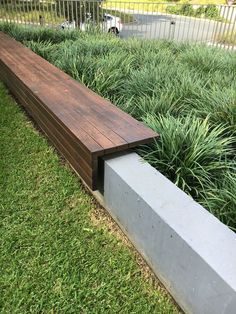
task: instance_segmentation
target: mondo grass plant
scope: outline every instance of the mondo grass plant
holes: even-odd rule
[[[77,31],[61,31],[49,29],[39,29],[27,28],[6,24],[1,24],[0,29],[22,42],[31,49],[67,73],[99,94],[108,99],[122,109],[160,133],[160,139],[150,145],[141,146],[138,151],[144,158],[182,189],[203,205],[224,223],[234,230],[236,229],[236,200],[234,195],[236,180],[236,161],[235,157],[236,139],[236,53],[202,45],[158,41],[131,39],[123,40],[108,34],[102,34],[98,32],[84,33]]]

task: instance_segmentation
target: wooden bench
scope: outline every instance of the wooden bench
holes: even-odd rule
[[[86,87],[82,85],[60,70],[18,42],[0,31],[0,78],[8,87],[12,93],[25,108],[56,147],[64,156],[75,170],[92,190],[97,189],[98,169],[98,158],[105,155],[130,148],[142,144],[149,142],[158,136],[156,133]]]

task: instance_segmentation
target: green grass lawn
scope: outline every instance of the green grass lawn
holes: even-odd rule
[[[94,204],[92,198],[86,193],[78,179],[63,162],[46,140],[33,126],[30,121],[7,93],[5,88],[0,83],[0,201],[0,263],[1,267],[0,286],[0,313],[150,313],[178,313],[177,309],[163,288],[144,278],[135,258],[135,254],[120,240],[108,231],[108,227],[102,223],[96,225],[91,218],[95,212],[99,215],[100,211]]]

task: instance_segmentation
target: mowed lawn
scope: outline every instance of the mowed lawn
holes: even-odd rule
[[[1,267],[0,286],[0,313],[140,313],[179,313],[177,309],[163,288],[150,279],[145,279],[135,257],[134,252],[119,238],[114,235],[104,223],[95,224],[91,218],[94,211],[98,211],[92,199],[82,187],[78,179],[48,143],[46,139],[35,129],[27,116],[8,94],[4,86],[0,84],[0,199],[0,263]]]

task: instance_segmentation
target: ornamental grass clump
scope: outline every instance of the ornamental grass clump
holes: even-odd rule
[[[26,27],[21,27],[16,24],[10,23],[1,23],[0,27],[2,32],[3,31],[5,32],[17,40],[22,42],[25,41],[29,41],[31,40],[41,42],[49,41],[53,44],[56,44],[64,41],[70,39],[75,40],[84,36],[84,33],[78,30],[76,30],[64,31],[59,29],[41,28],[35,28],[24,26]]]
[[[156,141],[150,145],[142,147],[139,152],[147,161],[164,174],[177,185],[189,194],[196,198],[199,196],[199,191],[213,182],[221,180],[222,174],[232,168],[236,169],[234,164],[226,161],[233,155],[232,143],[236,140],[232,137],[224,137],[225,129],[223,126],[211,128],[208,119],[202,120],[191,115],[176,118],[170,115],[164,116],[160,115],[156,116],[148,114],[144,121],[149,126],[160,134],[160,140]]]
[[[224,223],[232,228],[232,230],[236,231],[236,227],[235,223],[236,219],[236,173],[235,171],[236,165],[234,162],[234,171],[226,171],[221,179],[215,184],[211,184],[207,185],[206,189],[200,192],[201,196],[199,199],[203,206],[205,206],[211,213],[217,217]]]
[[[205,119],[205,117],[208,117],[209,121],[212,125],[216,126],[220,123],[226,127],[225,134],[230,134],[228,135],[236,136],[236,85],[235,88],[232,85],[223,89],[223,90],[219,87],[214,90],[206,91],[201,97],[191,101],[195,116]]]

